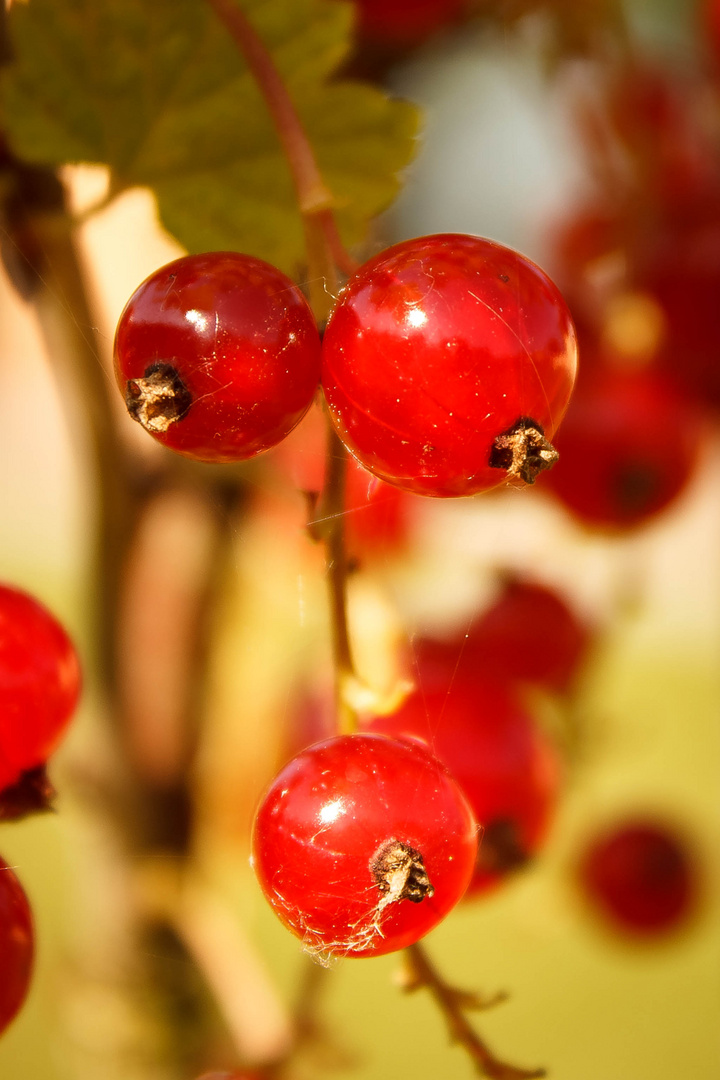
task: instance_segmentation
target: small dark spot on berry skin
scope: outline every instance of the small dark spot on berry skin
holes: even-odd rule
[[[476,862],[478,870],[489,873],[504,874],[519,869],[529,861],[529,855],[522,842],[517,822],[510,818],[498,818],[485,826]]]
[[[498,276],[500,280],[504,283],[508,283],[510,279],[508,275],[501,272]]]

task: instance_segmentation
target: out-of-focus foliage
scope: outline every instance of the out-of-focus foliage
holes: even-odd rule
[[[188,250],[237,249],[262,257],[292,273],[304,262],[303,232],[290,173],[264,102],[233,41],[204,0],[73,0],[59,5],[52,0],[34,0],[31,5],[15,4],[8,18],[15,57],[2,79],[6,134],[15,153],[27,162],[54,166],[70,162],[103,163],[111,168],[113,191],[144,184],[155,191],[163,224]],[[347,244],[361,240],[369,221],[390,203],[398,188],[398,173],[414,155],[417,112],[410,104],[390,100],[374,87],[330,79],[349,49],[351,12],[347,5],[319,0],[244,0],[244,9],[270,51],[306,127],[325,180],[335,198],[338,223]]]

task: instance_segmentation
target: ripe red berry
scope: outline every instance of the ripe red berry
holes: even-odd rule
[[[466,0],[355,0],[357,15],[357,32],[359,37],[367,41],[400,46],[416,44],[459,19],[466,5]]]
[[[419,238],[398,244],[367,262],[347,283],[330,318],[323,341],[322,382],[331,416],[343,441],[366,468],[388,482],[420,494],[443,497],[472,495],[513,479],[532,483],[538,472],[552,464],[556,456],[550,442],[567,406],[576,371],[576,342],[570,314],[556,287],[537,266],[520,254],[492,241],[470,236],[447,234]]]
[[[720,0],[705,0],[700,4],[699,13],[701,18],[700,31],[702,35],[705,30],[704,36],[708,37],[709,44],[714,53],[715,60],[720,59]]]
[[[468,895],[482,894],[531,858],[544,838],[557,800],[561,769],[557,752],[532,719],[510,687],[466,672],[441,686],[435,679],[438,672],[431,672],[429,681],[421,683],[394,714],[373,718],[368,729],[398,738],[420,739],[445,764],[462,788],[483,831]]]
[[[0,858],[0,1034],[4,1031],[19,1011],[27,995],[32,971],[34,951],[34,937],[30,907],[25,893],[13,871]]]
[[[75,709],[80,694],[81,674],[77,655],[65,630],[47,609],[25,592],[0,584],[0,790],[17,782],[23,772],[43,764],[56,748]]]
[[[477,826],[463,794],[443,766],[423,747],[369,733],[336,737],[307,748],[281,770],[260,804],[253,830],[253,862],[262,889],[279,918],[315,954],[366,956],[388,953],[414,943],[436,925],[460,900],[472,875],[477,849]]]
[[[671,221],[649,240],[638,274],[643,284],[660,306],[664,319],[664,331],[659,362],[668,375],[700,402],[717,410],[720,406],[720,313],[717,302],[720,285],[720,202],[716,189],[710,202],[695,204],[692,214],[683,214],[678,221]]]
[[[698,457],[703,430],[696,411],[653,369],[626,370],[608,366],[591,370],[580,382],[558,441],[563,459],[548,478],[548,485],[575,517],[587,525],[626,529],[641,525],[663,510],[678,496],[690,479]]]
[[[579,862],[578,879],[586,899],[616,930],[635,938],[654,938],[681,929],[695,912],[699,898],[699,879],[697,863],[686,841],[663,823],[649,819],[639,818],[615,825],[590,840]]]
[[[427,684],[431,668],[434,672],[433,680],[449,689],[458,674],[483,675],[503,680],[529,683],[557,693],[565,693],[570,689],[587,653],[592,633],[558,592],[537,582],[510,577],[505,583],[495,601],[462,632],[448,639],[416,639],[412,645],[412,664],[421,676],[423,686]]]
[[[116,376],[131,415],[162,444],[191,458],[208,462],[227,462],[247,459],[277,444],[292,430],[311,404],[319,382],[320,338],[311,310],[297,286],[280,271],[258,259],[232,251],[186,256],[154,272],[133,294],[122,313],[116,333],[114,351]]]

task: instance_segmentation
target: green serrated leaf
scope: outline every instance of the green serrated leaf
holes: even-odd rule
[[[4,73],[1,84],[7,137],[16,155],[29,162],[54,166],[72,161],[108,164],[116,190],[142,184],[155,190],[162,224],[190,251],[230,248],[258,255],[294,274],[304,262],[303,233],[290,174],[264,102],[233,41],[204,0],[35,0],[11,7],[10,26],[16,60]],[[366,85],[329,80],[349,48],[350,7],[335,0],[243,0],[242,6],[273,56],[309,135],[324,178],[335,199],[339,226],[347,244],[361,240],[371,219],[391,202],[399,187],[399,174],[413,156],[418,123],[416,109]]]

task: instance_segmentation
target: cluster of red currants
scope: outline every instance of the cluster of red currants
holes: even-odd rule
[[[5,585],[0,585],[0,820],[12,818],[16,810],[32,798],[32,788],[38,786],[38,775],[57,746],[73,714],[80,694],[81,674],[76,652],[65,630],[48,610],[28,594]],[[7,864],[0,858],[0,1034],[18,1012],[27,994],[33,965],[34,937],[30,906],[19,880]]]
[[[517,689],[520,682],[565,690],[583,657],[588,640],[585,629],[553,592],[533,583],[513,581],[459,639],[414,641],[409,665],[416,687],[391,715],[362,716],[361,734],[321,742],[300,753],[278,775],[261,806],[255,825],[254,863],[267,897],[282,920],[302,938],[308,950],[361,956],[392,951],[419,939],[463,897],[482,896],[533,857],[545,836],[559,792],[563,770],[554,743],[540,730]],[[545,647],[536,645],[537,622],[547,610],[559,632]],[[316,880],[323,884],[313,895],[308,883]]]
[[[115,342],[116,375],[131,415],[164,445],[198,461],[242,461],[279,444],[303,418],[321,385],[330,419],[351,455],[350,490],[368,470],[385,489],[437,497],[468,496],[508,483],[530,483],[558,457],[551,442],[569,401],[577,366],[573,323],[557,288],[533,262],[495,242],[463,235],[438,235],[402,242],[362,265],[341,291],[322,337],[303,294],[291,280],[261,260],[230,252],[187,256],[159,270],[139,287],[121,315]],[[560,695],[568,691],[587,650],[591,634],[554,592],[533,582],[510,581],[494,606],[477,618],[459,640],[415,640],[408,667],[416,688],[392,715],[361,717],[361,732],[327,738],[300,750],[279,773],[261,803],[254,825],[253,863],[263,891],[281,920],[315,955],[375,955],[402,948],[422,937],[466,895],[481,895],[533,856],[545,835],[561,784],[559,752],[530,715],[517,686],[527,682]],[[660,904],[656,875],[630,880],[638,861],[631,858],[618,893]],[[583,872],[585,884],[601,896],[602,874]],[[580,455],[576,468],[590,468],[587,455]],[[672,883],[683,879],[683,860]]]
[[[582,373],[558,443],[563,463],[548,477],[548,486],[579,523],[623,533],[653,521],[688,490],[720,403],[720,322],[716,300],[720,286],[720,147],[716,126],[705,119],[719,110],[718,80],[690,79],[637,57],[607,76],[593,113],[582,112],[581,137],[588,146],[592,172],[605,180],[591,201],[573,214],[555,234],[555,270],[577,326],[583,359]],[[717,4],[708,4],[708,17],[717,22]]]
[[[410,240],[386,250],[361,267],[342,289],[321,339],[310,308],[296,285],[272,266],[239,253],[191,255],[156,271],[133,295],[120,318],[115,344],[116,374],[131,414],[164,445],[200,461],[225,462],[247,459],[279,443],[304,416],[321,384],[329,415],[343,443],[369,473],[401,490],[434,497],[470,496],[505,483],[530,484],[558,456],[550,442],[568,404],[576,372],[576,335],[566,306],[554,284],[529,259],[492,241],[464,235],[437,235]],[[556,759],[510,690],[488,671],[474,670],[448,693],[449,670],[435,661],[426,664],[435,684],[410,697],[393,717],[375,718],[360,733],[334,737],[305,749],[280,772],[261,804],[254,827],[254,867],[266,895],[282,921],[317,954],[368,955],[392,951],[417,941],[459,901],[468,888],[479,891],[529,856],[545,829],[559,774]],[[484,828],[483,858],[478,858],[478,837]]]
[[[557,457],[550,442],[567,406],[577,369],[573,323],[558,290],[539,268],[518,253],[490,241],[463,235],[439,235],[408,241],[388,249],[361,267],[343,288],[321,339],[310,309],[298,287],[282,273],[258,259],[230,252],[183,257],[152,275],[137,289],[120,318],[115,341],[116,375],[131,414],[165,446],[200,461],[227,462],[244,460],[280,443],[305,415],[321,383],[333,423],[350,452],[375,476],[404,490],[436,497],[469,496],[509,481],[530,482]]]

